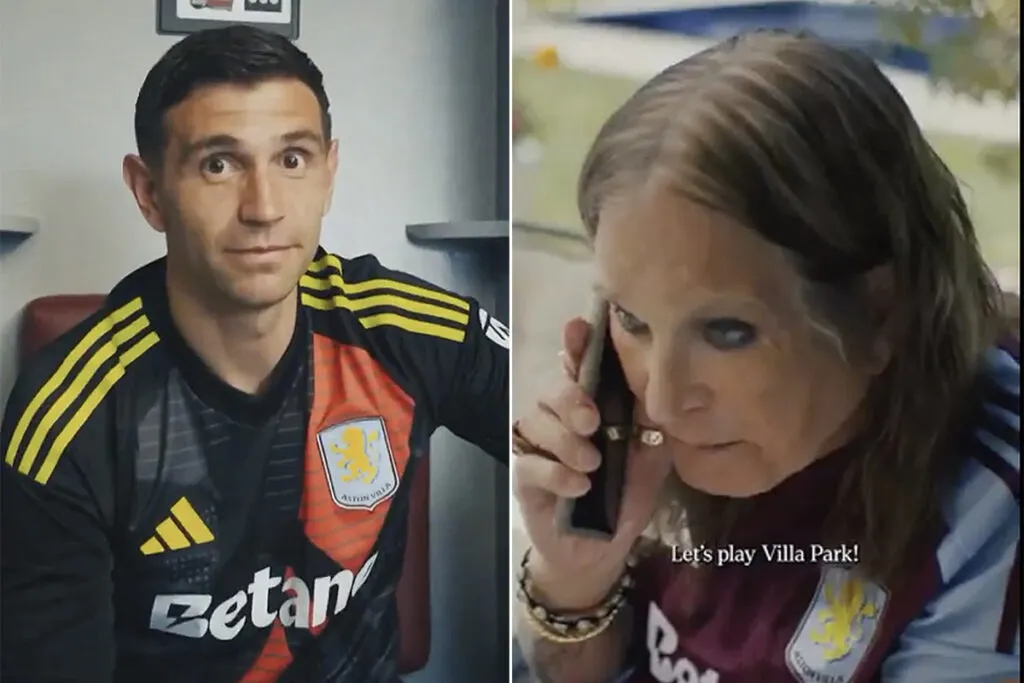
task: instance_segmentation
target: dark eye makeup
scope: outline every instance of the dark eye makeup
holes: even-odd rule
[[[610,303],[611,311],[618,321],[623,330],[633,335],[641,334],[647,331],[647,326],[635,316],[624,309],[613,303]]]
[[[701,334],[705,341],[715,348],[723,351],[738,350],[752,345],[758,338],[757,329],[751,324],[737,318],[716,318],[703,321],[701,325]]]
[[[700,320],[698,324],[698,330],[701,337],[704,341],[714,348],[721,351],[732,351],[746,348],[758,341],[758,330],[754,325],[737,318],[723,317]],[[613,314],[624,331],[636,337],[648,333],[648,326],[633,314],[613,303],[611,309]]]

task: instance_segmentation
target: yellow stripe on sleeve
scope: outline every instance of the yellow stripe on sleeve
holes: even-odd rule
[[[112,343],[104,346],[111,351],[105,355],[105,359],[118,352],[118,364],[112,367],[90,393],[59,434],[50,448],[34,478],[41,484],[46,484],[64,452],[75,436],[108,393],[121,378],[125,375],[127,368],[158,342],[159,338],[155,332],[150,332],[124,349],[119,349]],[[133,336],[128,330],[135,325],[135,322],[114,336],[114,343],[124,343]],[[144,316],[140,320],[143,324],[140,329],[144,329],[148,324],[148,320]],[[82,389],[95,373],[95,369],[86,380],[81,382]],[[19,470],[23,470],[20,463]]]
[[[387,278],[379,278],[355,283],[344,281],[341,260],[336,255],[328,254],[311,264],[309,271],[301,279],[303,305],[319,310],[343,309],[354,312],[362,327],[369,329],[380,326],[391,326],[415,333],[461,342],[465,339],[469,318],[470,305],[468,301],[444,292]],[[363,315],[364,310],[388,307],[399,311]],[[436,323],[403,315],[402,310],[419,316],[439,319]],[[371,295],[352,299],[349,295],[367,294]],[[424,301],[408,298],[402,294],[429,300]]]
[[[469,317],[466,313],[424,302],[413,300],[390,294],[378,294],[351,300],[345,294],[329,297],[337,302],[336,307],[343,308],[357,313],[370,308],[389,306],[424,315],[451,321],[463,326],[468,325]],[[330,274],[330,280],[316,279],[309,276],[302,276],[301,285],[307,289],[325,292],[333,287],[340,289],[347,294],[351,292],[351,287],[348,283],[340,284],[335,281],[341,278],[335,274]]]
[[[142,307],[141,298],[136,298],[111,313],[99,321],[71,350],[54,373],[33,397],[17,422],[5,454],[5,462],[9,465],[14,465],[22,443],[36,414],[49,397],[69,380],[74,381],[75,377],[71,372],[87,353],[104,337],[112,334],[114,326],[138,313]],[[44,425],[40,423],[37,432],[43,429]],[[30,458],[33,462],[36,456],[34,453]]]
[[[406,317],[395,313],[382,313],[356,318],[364,328],[369,329],[384,325],[394,326],[412,332],[459,342],[464,341],[466,333],[464,329],[459,329]],[[347,309],[347,300],[343,297],[320,298],[303,292],[302,297],[303,305],[319,310]]]
[[[468,312],[470,308],[469,303],[462,298],[434,289],[402,282],[391,279],[379,278],[356,283],[345,282],[342,273],[342,266],[340,258],[332,254],[328,254],[312,264],[307,274],[316,279],[329,279],[333,285],[338,287],[348,294],[358,294],[378,289],[389,289],[445,303]],[[336,272],[332,273],[328,270],[333,268]]]

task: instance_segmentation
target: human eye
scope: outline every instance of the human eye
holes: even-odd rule
[[[308,150],[300,148],[292,148],[282,153],[280,160],[281,165],[286,171],[295,172],[299,172],[305,170],[309,163],[311,154]]]
[[[648,332],[648,326],[631,313],[622,308],[615,303],[610,304],[612,312],[615,317],[624,331],[632,335],[639,335]]]
[[[758,332],[755,326],[742,320],[734,318],[715,318],[703,322],[701,332],[705,341],[718,350],[727,351],[743,349],[753,344],[758,339]]]
[[[238,165],[232,158],[225,154],[213,154],[203,159],[200,165],[201,171],[204,176],[215,178],[222,178],[238,168]]]

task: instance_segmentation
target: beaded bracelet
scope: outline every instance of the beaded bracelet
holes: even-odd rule
[[[584,642],[599,635],[609,628],[620,612],[627,605],[628,595],[633,586],[631,570],[635,562],[631,556],[628,560],[626,569],[615,587],[603,601],[594,608],[585,612],[571,615],[553,612],[539,603],[534,597],[527,567],[530,554],[529,548],[521,561],[518,574],[517,599],[524,606],[524,611],[531,626],[543,639],[560,644],[570,644]]]

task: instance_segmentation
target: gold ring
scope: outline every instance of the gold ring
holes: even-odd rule
[[[521,432],[518,419],[512,424],[512,453],[518,456],[523,455],[534,455],[553,460],[559,459],[554,454],[538,446],[525,437]]]
[[[603,426],[603,432],[607,440],[611,442],[620,442],[627,441],[630,435],[628,430],[624,427],[616,425]]]
[[[624,442],[635,436],[644,446],[661,446],[664,442],[664,435],[662,431],[654,428],[636,426],[632,428],[628,428],[620,425],[607,425],[601,428],[605,437],[610,442]]]
[[[645,446],[654,447],[662,445],[664,442],[664,434],[661,430],[650,428],[638,427],[639,437],[640,442]]]
[[[520,429],[520,424],[519,420],[515,420],[512,425],[512,452],[517,455],[531,454],[537,451],[537,447],[524,436]]]

